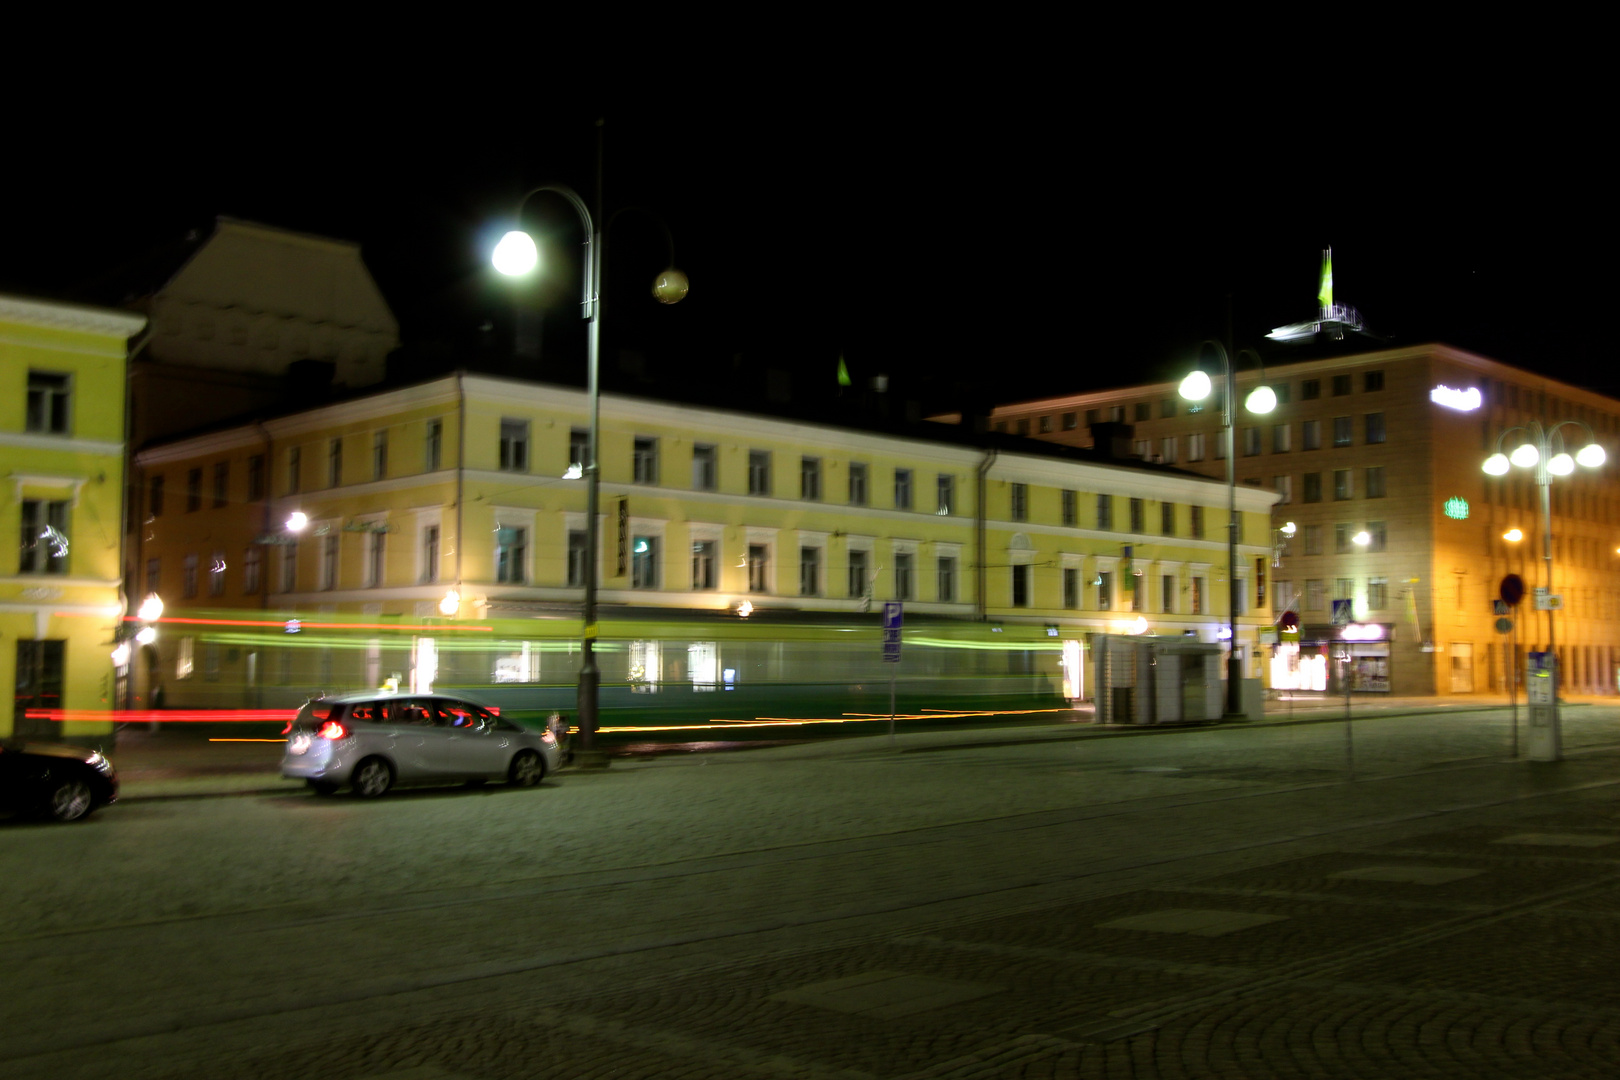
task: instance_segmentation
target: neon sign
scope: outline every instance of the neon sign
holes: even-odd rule
[[[1449,518],[1456,520],[1466,520],[1469,516],[1470,508],[1466,500],[1460,497],[1455,496],[1448,499],[1444,505],[1443,512]]]
[[[1430,398],[1433,403],[1459,411],[1472,411],[1481,407],[1483,400],[1481,392],[1477,387],[1464,389],[1454,389],[1443,384],[1431,389]]]
[[[1382,624],[1366,624],[1352,623],[1343,628],[1341,636],[1344,641],[1377,641],[1384,640],[1386,635],[1385,628]]]

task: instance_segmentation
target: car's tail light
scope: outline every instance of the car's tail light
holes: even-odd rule
[[[346,728],[340,723],[336,721],[326,721],[317,729],[317,736],[335,741],[344,738],[348,733]]]

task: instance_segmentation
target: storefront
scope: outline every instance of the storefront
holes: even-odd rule
[[[1347,677],[1353,692],[1389,693],[1391,685],[1391,640],[1394,628],[1391,624],[1356,623],[1343,628],[1328,626],[1307,626],[1300,629],[1297,640],[1290,640],[1294,635],[1284,632],[1279,642],[1271,646],[1271,685],[1273,689],[1326,692],[1332,694],[1344,694]]]

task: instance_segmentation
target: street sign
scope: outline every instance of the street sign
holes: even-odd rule
[[[1507,633],[1512,630],[1513,624],[1511,619],[1503,617],[1495,620],[1495,630],[1500,633]]]
[[[1539,611],[1563,611],[1563,596],[1559,594],[1551,594],[1549,589],[1545,587],[1537,587],[1534,591],[1534,608]]]
[[[1352,602],[1348,599],[1335,599],[1332,603],[1332,625],[1336,627],[1347,627],[1352,620]]]
[[[1499,587],[1499,594],[1502,600],[1511,606],[1515,606],[1522,600],[1525,589],[1523,580],[1519,575],[1510,573],[1503,578]]]
[[[903,606],[901,602],[885,602],[883,614],[883,661],[889,663],[897,663],[900,659],[903,616]]]
[[[1509,614],[1509,605],[1507,601],[1501,599],[1493,600],[1493,614],[1497,616],[1505,616]]]

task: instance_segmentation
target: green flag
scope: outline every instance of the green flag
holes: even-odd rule
[[[1319,295],[1319,302],[1324,311],[1333,305],[1333,287],[1331,257],[1331,248],[1324,250]]]
[[[851,381],[847,369],[844,358],[841,354],[838,361],[837,374],[837,381],[840,386],[846,387],[851,385]]]

